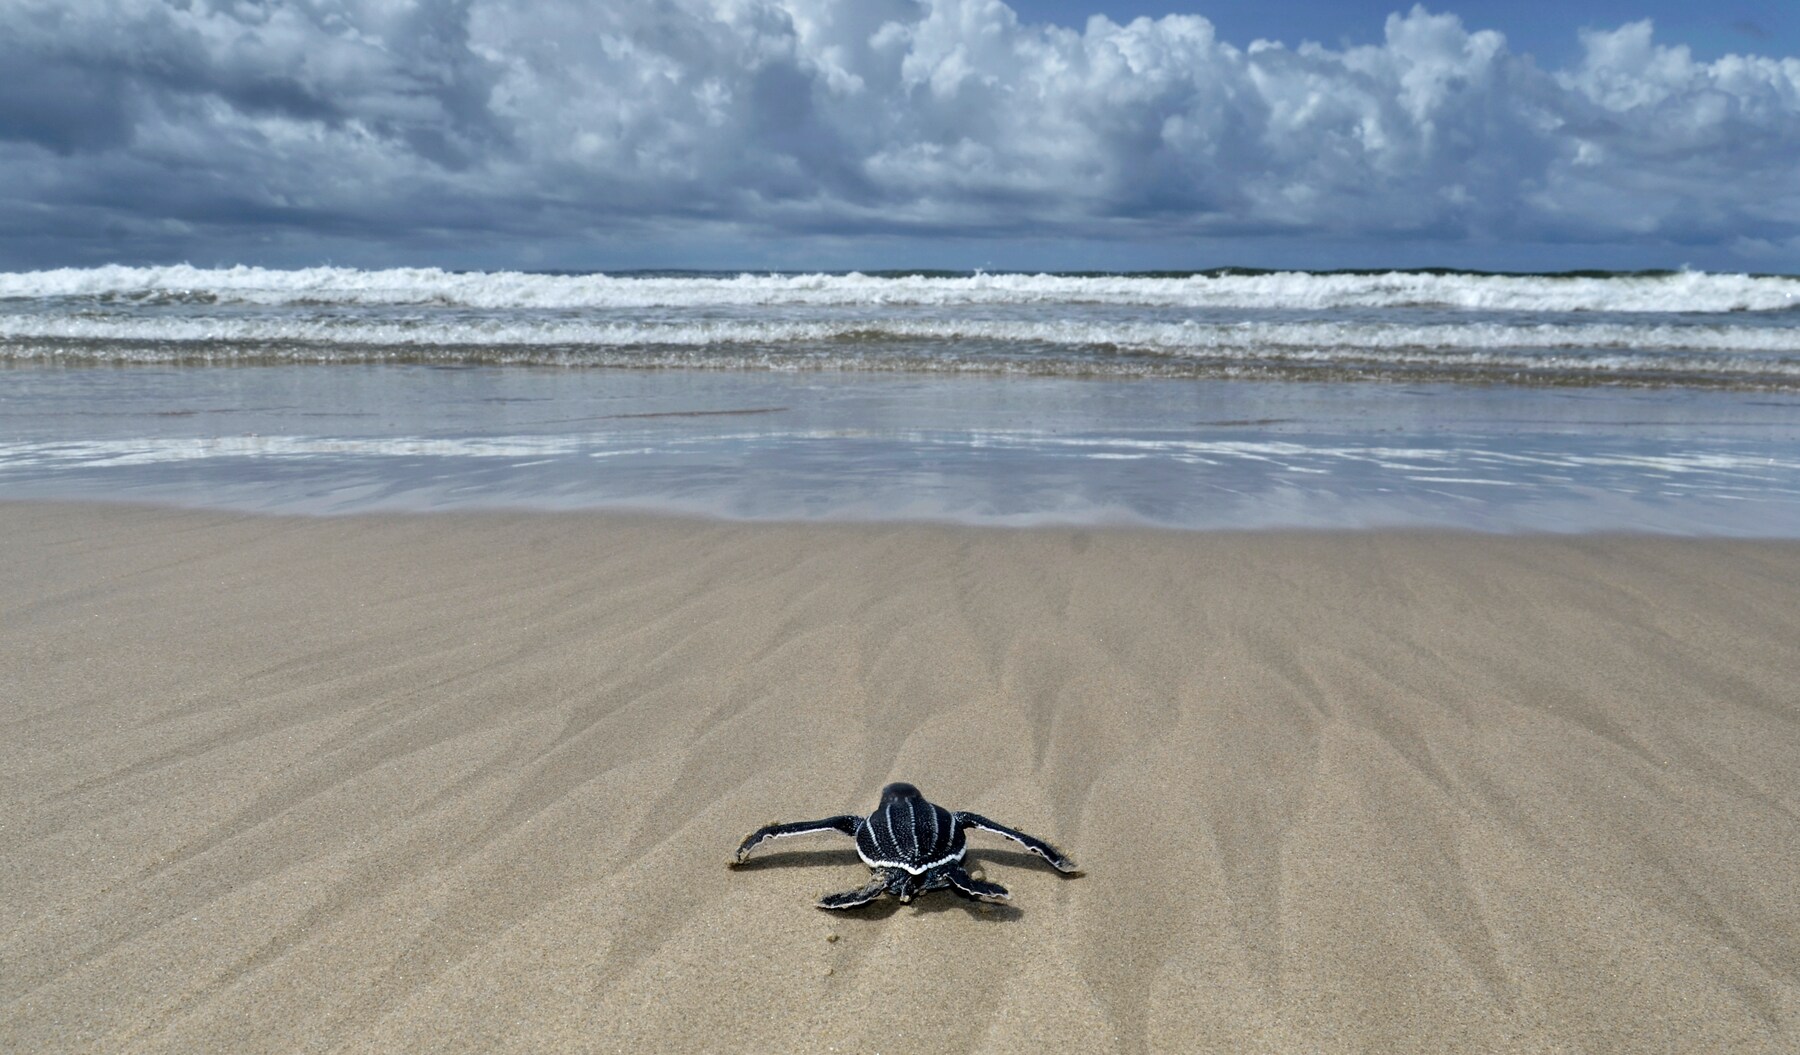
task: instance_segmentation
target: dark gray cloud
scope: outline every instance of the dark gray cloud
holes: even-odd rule
[[[1710,246],[1788,267],[1800,261],[1800,59],[1729,56],[1708,64],[1657,41],[1648,22],[1585,35],[1581,63],[1556,72],[1510,52],[1503,37],[1420,8],[1389,18],[1382,45],[1348,49],[1224,44],[1203,17],[1090,23],[1083,32],[1025,23],[999,0],[669,0],[597,5],[580,0],[0,0],[0,262],[10,267],[170,258],[290,261],[309,254],[372,262],[454,253],[459,263],[517,264],[664,245],[758,245],[790,237],[1098,240],[1150,245],[1209,239],[1324,239],[1381,244],[1583,243],[1661,247]]]

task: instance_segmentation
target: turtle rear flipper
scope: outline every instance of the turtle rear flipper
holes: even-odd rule
[[[888,887],[888,877],[879,874],[866,885],[860,889],[825,896],[817,903],[817,907],[824,909],[839,910],[854,908],[867,904],[884,894]]]
[[[943,873],[953,891],[967,899],[985,902],[1009,901],[1010,895],[1007,889],[1001,885],[976,879],[961,867],[951,867]]]

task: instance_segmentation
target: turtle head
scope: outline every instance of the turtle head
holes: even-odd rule
[[[914,785],[902,781],[890,784],[883,788],[880,797],[880,803],[885,804],[898,800],[915,799],[922,799],[922,795]]]
[[[913,875],[902,869],[892,869],[887,874],[887,892],[904,904],[924,892],[926,887],[923,876]]]

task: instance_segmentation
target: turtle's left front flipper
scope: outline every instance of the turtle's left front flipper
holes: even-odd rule
[[[998,834],[1019,843],[1028,850],[1042,857],[1060,872],[1073,874],[1079,871],[1075,862],[1049,843],[1043,840],[986,818],[978,814],[967,812],[959,812],[954,815],[957,826],[963,829],[974,828]]]
[[[736,850],[732,860],[727,863],[733,866],[743,863],[753,849],[762,843],[776,838],[827,831],[834,831],[854,837],[858,829],[864,822],[863,818],[851,815],[844,815],[817,820],[766,825],[747,836]]]

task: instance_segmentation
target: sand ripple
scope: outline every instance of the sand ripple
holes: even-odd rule
[[[1260,535],[741,525],[582,515],[266,519],[164,510],[0,503],[0,891],[0,1049],[12,1051],[592,1051],[1442,1050],[1784,1051],[1800,1036],[1800,545],[1665,539],[1508,539],[1418,534]],[[996,838],[973,836],[977,862],[1014,892],[1013,905],[983,912],[946,896],[827,915],[810,903],[867,875],[843,839],[796,840],[733,872],[722,865],[739,836],[763,821],[867,809],[890,778],[1054,839],[1088,870],[1068,879]]]

